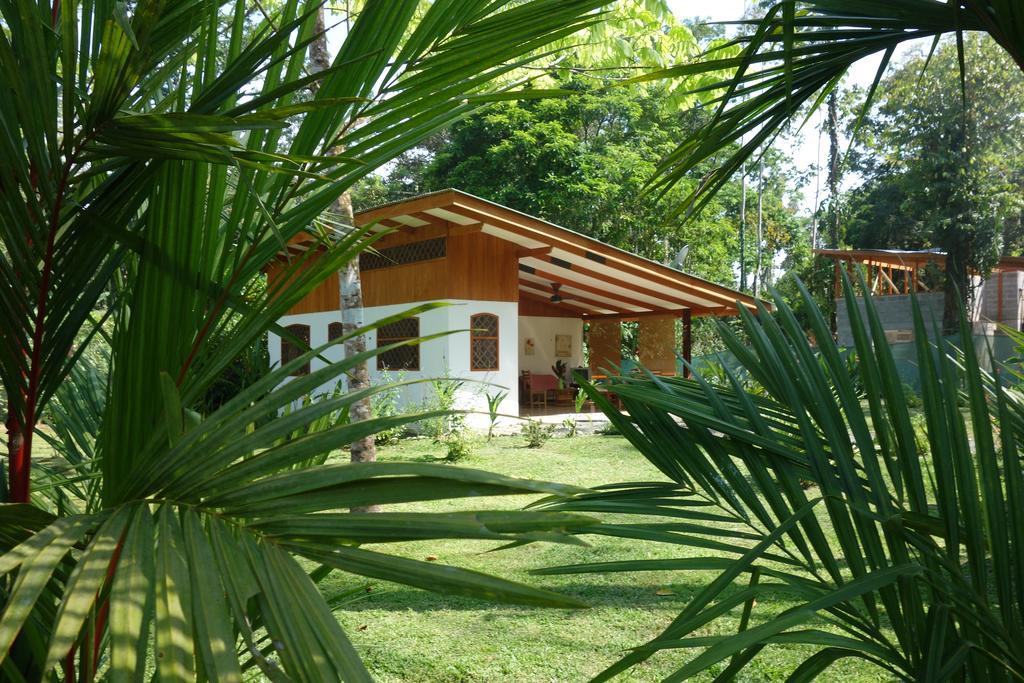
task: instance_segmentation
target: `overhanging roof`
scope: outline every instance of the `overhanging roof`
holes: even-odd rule
[[[626,319],[655,315],[691,313],[693,317],[735,315],[739,305],[756,311],[756,299],[738,291],[677,270],[546,221],[455,189],[447,189],[361,211],[355,217],[357,226],[378,226],[413,232],[420,227],[441,225],[468,231],[476,230],[515,244],[519,249],[519,290],[521,297],[548,304],[552,293],[552,283],[558,283],[565,300],[559,304],[590,318],[611,317]]]
[[[814,254],[840,261],[852,261],[868,265],[892,267],[903,270],[922,267],[931,263],[944,269],[946,252],[938,249],[918,250],[872,249],[815,249]],[[1024,270],[1024,257],[1016,256],[1002,256],[992,270]]]

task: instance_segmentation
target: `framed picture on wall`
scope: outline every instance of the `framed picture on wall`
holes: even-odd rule
[[[570,357],[572,353],[572,335],[567,335],[555,334],[555,357]]]
[[[535,342],[533,338],[526,338],[524,342],[524,355],[530,356],[535,355]]]

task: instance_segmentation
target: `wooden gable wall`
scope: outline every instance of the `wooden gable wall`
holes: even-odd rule
[[[518,250],[516,245],[481,232],[468,232],[457,227],[438,225],[398,231],[386,235],[373,244],[377,250],[447,236],[446,257],[412,263],[365,270],[361,273],[364,307],[372,307],[444,299],[460,299],[490,301],[518,301]],[[337,310],[339,306],[338,277],[334,274],[290,310],[289,314],[309,313]],[[280,276],[281,268],[273,265],[267,272],[271,284]]]

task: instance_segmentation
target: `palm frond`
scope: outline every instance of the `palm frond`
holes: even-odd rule
[[[314,75],[304,73],[321,0],[286,0],[266,18],[249,16],[249,3],[214,0],[111,2],[9,0],[0,4],[0,86],[11,95],[0,100],[0,328],[0,374],[10,406],[9,430],[25,439],[11,456],[12,501],[28,502],[33,438],[42,411],[52,405],[64,426],[51,438],[84,479],[50,477],[51,492],[32,499],[62,514],[25,513],[25,505],[0,505],[0,671],[12,678],[139,680],[150,668],[167,680],[240,680],[242,669],[256,667],[271,680],[368,680],[368,674],[316,586],[322,571],[306,573],[297,555],[325,568],[480,598],[558,607],[578,606],[570,598],[482,574],[392,558],[357,546],[424,535],[483,538],[501,542],[569,539],[563,529],[587,526],[587,517],[543,511],[367,519],[337,512],[353,505],[519,493],[569,495],[577,489],[440,466],[309,465],[356,438],[423,417],[410,415],[352,423],[339,417],[366,393],[338,394],[303,403],[303,397],[384,348],[286,382],[296,363],[272,371],[206,416],[192,409],[231,360],[277,326],[277,320],[309,291],[374,241],[374,233],[345,226],[300,255],[287,246],[356,180],[492,98],[492,80],[530,59],[543,46],[595,21],[603,1],[371,0],[364,4],[331,67]],[[103,305],[110,306],[111,374],[103,382],[76,369],[87,345],[79,342]],[[282,265],[285,284],[260,292],[264,268]],[[323,350],[310,348],[298,361],[307,362]]]
[[[869,109],[876,88],[896,48],[905,43],[919,39],[936,40],[944,35],[961,35],[966,31],[987,31],[1024,70],[1024,25],[1019,8],[1010,0],[891,0],[783,0],[771,6],[760,20],[741,22],[749,30],[731,43],[743,49],[735,56],[713,48],[702,60],[651,72],[633,80],[643,80],[712,74],[723,71],[731,75],[701,87],[701,91],[718,93],[707,105],[715,110],[712,119],[662,160],[649,187],[662,194],[704,163],[722,157],[679,208],[698,212],[744,163],[767,148],[807,106],[813,112],[855,63],[881,55],[880,67],[874,77],[864,109]]]
[[[815,648],[791,678],[808,681],[841,658],[859,657],[904,680],[1017,678],[1024,670],[1018,643],[1024,634],[1024,530],[1018,505],[1024,486],[1018,447],[1024,426],[1024,397],[999,377],[981,371],[968,324],[954,340],[940,338],[914,302],[916,358],[922,380],[923,414],[929,448],[922,454],[890,347],[870,297],[861,310],[848,278],[844,285],[858,361],[853,378],[810,294],[800,286],[819,344],[813,347],[786,302],[775,294],[776,311],[743,316],[749,347],[727,326],[720,326],[725,344],[768,391],[766,398],[746,395],[732,369],[732,388],[714,387],[701,380],[635,376],[615,378],[611,390],[622,399],[625,414],[603,405],[626,437],[674,483],[622,485],[540,505],[540,509],[567,511],[613,511],[662,517],[665,523],[604,525],[595,531],[705,550],[702,556],[652,562],[639,560],[552,568],[539,573],[721,569],[721,577],[699,593],[663,633],[598,676],[603,681],[660,652],[696,649],[698,653],[666,680],[680,680],[728,662],[733,676],[766,648],[799,644]],[[748,624],[762,609],[749,602],[779,588],[799,597],[796,606]],[[694,632],[737,610],[747,611],[736,634],[695,637]],[[745,590],[732,585],[745,574],[752,578]],[[863,401],[855,382],[860,379],[866,390]],[[595,401],[603,400],[593,387],[586,388]]]

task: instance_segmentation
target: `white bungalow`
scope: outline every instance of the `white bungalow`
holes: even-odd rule
[[[694,317],[735,315],[738,305],[754,308],[754,299],[739,292],[663,265],[537,218],[457,190],[444,190],[366,210],[356,215],[356,224],[391,231],[375,244],[375,252],[360,256],[365,322],[375,321],[420,303],[439,301],[451,304],[387,326],[369,335],[368,346],[452,330],[462,331],[418,345],[405,346],[380,355],[370,370],[373,381],[380,381],[385,372],[410,378],[454,377],[468,380],[460,390],[458,406],[486,411],[485,391],[508,390],[500,411],[514,416],[543,401],[572,405],[569,396],[552,391],[558,383],[550,368],[558,361],[593,374],[620,363],[620,322],[639,321],[639,361],[656,373],[675,374],[678,354],[690,358],[690,322]],[[315,347],[340,333],[338,278],[331,277],[297,305],[280,322]],[[268,343],[272,365],[292,353],[291,344],[271,333]],[[405,390],[404,401],[416,405],[425,399],[430,386],[416,385]],[[682,337],[677,343],[676,320],[682,320]],[[327,355],[341,357],[343,350],[335,346]]]

